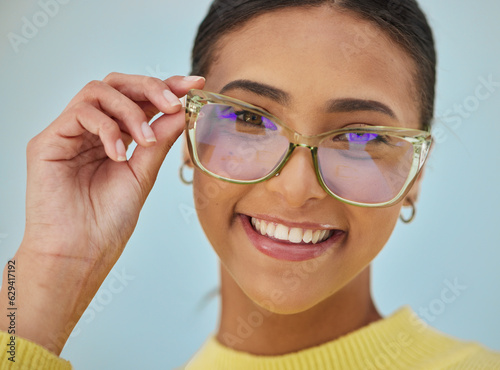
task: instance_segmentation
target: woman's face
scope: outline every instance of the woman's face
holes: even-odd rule
[[[331,296],[345,286],[366,268],[387,242],[399,216],[402,203],[386,208],[363,208],[345,204],[326,194],[318,182],[309,150],[298,146],[278,177],[253,185],[240,185],[223,182],[196,170],[194,177],[195,202],[201,224],[226,271],[252,301],[274,312],[287,313],[302,312]],[[326,6],[312,9],[295,8],[271,12],[250,20],[241,28],[223,37],[217,54],[208,74],[205,91],[219,92],[232,81],[245,80],[272,87],[275,94],[264,88],[250,90],[242,86],[224,90],[224,94],[261,107],[278,117],[294,130],[306,135],[314,135],[360,122],[374,125],[419,128],[419,111],[413,77],[414,66],[410,57],[376,27],[368,22]],[[273,224],[306,230],[338,230],[335,237],[324,243],[326,247],[315,257],[303,252],[307,245],[283,244],[261,236],[252,228],[251,217]],[[394,117],[378,110],[360,110],[356,107],[330,112],[324,108],[330,100],[352,98],[380,102],[394,111]],[[262,252],[267,244],[275,249],[271,254]],[[288,97],[287,101],[275,98],[281,94]],[[296,252],[298,261],[289,257]]]

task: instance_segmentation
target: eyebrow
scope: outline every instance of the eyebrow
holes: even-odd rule
[[[220,92],[221,95],[230,90],[238,89],[248,91],[264,97],[266,97],[282,105],[286,106],[290,105],[291,97],[289,94],[284,91],[269,85],[263,83],[246,80],[236,80],[231,82],[224,86]]]
[[[396,118],[396,116],[392,109],[386,105],[380,102],[371,100],[367,100],[351,98],[345,98],[341,99],[334,99],[327,102],[327,112],[331,113],[340,112],[370,111],[382,113],[387,115],[392,118]]]
[[[377,101],[352,98],[341,98],[339,99],[332,99],[327,102],[325,110],[329,113],[346,113],[360,111],[372,111],[386,114],[392,118],[396,118],[394,111],[385,104]],[[224,86],[219,93],[223,94],[228,91],[238,89],[250,92],[270,99],[284,106],[289,106],[292,99],[288,93],[280,89],[263,83],[247,80],[235,80]]]

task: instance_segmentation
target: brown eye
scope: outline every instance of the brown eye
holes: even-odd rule
[[[262,125],[263,121],[262,120],[262,116],[259,115],[251,112],[242,112],[242,117],[245,122],[256,125]]]

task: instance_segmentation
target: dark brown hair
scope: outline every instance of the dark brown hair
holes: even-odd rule
[[[216,45],[221,36],[241,27],[252,18],[267,12],[292,7],[316,7],[324,5],[331,5],[350,12],[376,24],[384,31],[407,52],[415,62],[416,70],[415,78],[417,95],[421,108],[420,120],[422,127],[426,129],[430,127],[434,113],[434,107],[436,76],[436,54],[433,35],[425,15],[420,8],[416,0],[215,0],[212,4],[207,15],[200,25],[194,44],[192,55],[192,74],[199,75],[207,75],[215,57]]]

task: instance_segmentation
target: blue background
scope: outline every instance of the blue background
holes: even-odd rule
[[[429,323],[440,330],[461,338],[478,341],[500,351],[500,268],[500,198],[499,123],[500,87],[496,86],[488,98],[481,100],[474,97],[481,78],[500,82],[500,2],[491,0],[473,2],[461,0],[420,0],[435,31],[439,56],[435,135],[438,142],[427,167],[416,221],[410,225],[398,225],[391,240],[374,263],[373,292],[380,311],[386,316],[402,305],[410,304],[417,313],[427,309],[435,313]],[[209,1],[129,0],[87,1],[67,0],[27,44],[20,44],[17,53],[6,36],[11,32],[20,35],[24,16],[31,20],[42,9],[37,1],[2,0],[0,4],[0,170],[0,261],[3,266],[15,252],[23,236],[26,170],[25,151],[27,142],[55,119],[75,94],[90,80],[103,78],[111,71],[150,75],[163,78],[188,72],[191,45],[198,25],[208,8]],[[144,208],[136,230],[121,258],[99,292],[64,349],[62,356],[71,360],[76,369],[163,369],[181,365],[194,353],[217,324],[218,299],[203,303],[203,297],[218,285],[217,260],[202,232],[194,213],[191,188],[182,185],[176,176],[180,160],[180,146],[178,142],[162,167],[158,180]],[[453,302],[443,303],[440,291],[455,280],[465,288],[459,291]],[[120,283],[116,274],[129,276]],[[460,114],[459,105],[465,105],[465,111]]]

